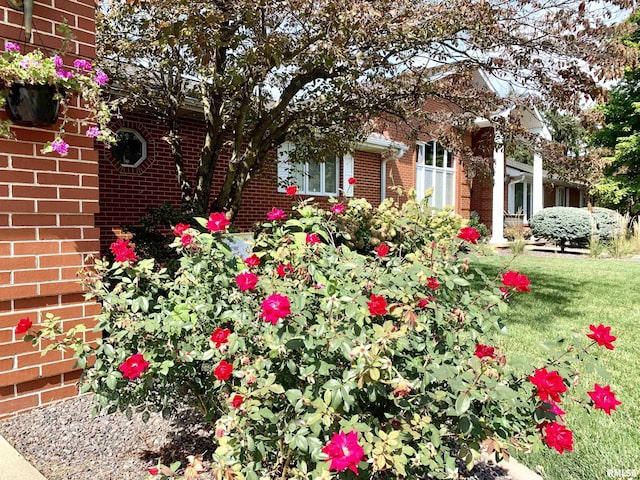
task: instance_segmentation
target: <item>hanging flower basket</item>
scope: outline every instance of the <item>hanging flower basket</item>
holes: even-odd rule
[[[38,84],[34,85],[13,84],[9,90],[6,100],[6,110],[13,121],[29,125],[51,125],[56,123],[60,109],[60,99],[64,94],[64,90],[60,91],[55,86]]]
[[[0,137],[11,138],[10,124],[14,122],[29,126],[34,125],[56,125],[59,115],[61,119],[54,141],[47,142],[42,150],[43,153],[54,152],[65,156],[68,151],[68,145],[64,139],[68,122],[77,123],[72,130],[83,131],[88,136],[107,143],[113,143],[113,135],[108,126],[113,105],[102,96],[101,88],[109,81],[107,75],[100,70],[96,70],[90,62],[84,59],[73,60],[73,67],[64,65],[63,59],[60,55],[46,56],[42,51],[37,50],[24,54],[20,53],[20,46],[12,42],[6,42],[4,52],[0,52],[0,108],[4,105],[10,117],[9,121],[0,119]],[[68,101],[73,95],[77,96],[88,113],[85,118],[69,118],[67,111]]]

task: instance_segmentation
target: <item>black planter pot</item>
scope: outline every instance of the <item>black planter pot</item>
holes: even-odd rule
[[[11,119],[16,122],[31,125],[49,125],[54,124],[57,120],[60,107],[60,101],[55,97],[57,93],[61,93],[54,86],[48,85],[31,85],[13,84],[10,89],[6,101],[6,109]]]

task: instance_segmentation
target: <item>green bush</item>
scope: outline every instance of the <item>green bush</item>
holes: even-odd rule
[[[601,241],[610,241],[618,237],[625,229],[625,224],[624,217],[614,210],[600,207],[591,208],[591,212],[593,221],[592,225],[595,227],[594,235]]]
[[[542,210],[534,215],[530,223],[531,230],[534,236],[551,241],[560,246],[563,252],[566,244],[577,245],[587,245],[592,235],[592,227],[591,216],[588,211],[583,209],[570,207],[549,207]]]
[[[505,329],[501,319],[508,299],[517,292],[529,292],[529,279],[517,272],[503,273],[501,286],[470,266],[461,249],[472,245],[459,238],[445,239],[405,252],[402,243],[364,255],[338,242],[340,213],[326,213],[302,203],[295,218],[287,219],[283,211],[273,209],[255,242],[257,253],[245,259],[234,257],[223,238],[229,223],[221,212],[199,221],[208,231],[182,227],[173,244],[179,254],[180,268],[174,273],[156,267],[152,259],[139,260],[127,240],[113,244],[114,263],[98,261],[85,279],[89,294],[103,304],[96,329],[106,335],[89,346],[79,339],[80,326],[44,349],[72,347],[83,369],[82,392],[93,391],[99,408],[115,411],[169,414],[184,402],[200,409],[215,428],[218,445],[212,459],[214,478],[261,479],[310,479],[347,478],[392,479],[402,478],[445,479],[457,475],[456,458],[470,466],[479,456],[482,444],[500,453],[508,449],[526,450],[537,443],[542,430],[546,444],[561,452],[571,448],[572,435],[546,402],[567,390],[577,373],[573,360],[578,353],[587,362],[594,357],[572,344],[541,369],[528,379],[515,371],[531,371],[531,362],[511,364],[495,345],[495,337]],[[36,342],[60,334],[56,318],[51,318],[25,339]],[[438,232],[427,227],[421,238],[437,238]],[[31,330],[30,322],[24,322],[17,333]],[[458,235],[476,240],[467,229]]]
[[[465,223],[464,218],[449,209],[435,210],[429,206],[427,200],[417,202],[414,191],[409,191],[406,200],[400,207],[393,198],[387,198],[376,208],[372,207],[365,199],[353,199],[348,203],[348,207],[343,215],[334,216],[339,234],[342,243],[362,253],[367,253],[382,243],[393,245],[403,252],[410,252],[427,247],[434,241],[453,238]]]

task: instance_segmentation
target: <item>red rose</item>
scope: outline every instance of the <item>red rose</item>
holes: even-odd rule
[[[237,276],[235,280],[237,284],[241,291],[251,290],[255,289],[258,282],[258,276],[251,272],[242,272]]]
[[[117,241],[111,244],[110,249],[114,257],[116,262],[120,262],[123,263],[128,261],[133,262],[137,260],[137,257],[134,250],[130,245],[129,240],[119,239]]]
[[[563,425],[556,422],[548,422],[543,425],[543,432],[544,430],[543,440],[549,448],[554,448],[561,454],[565,451],[571,451],[573,444],[573,436],[572,431],[568,429]]]
[[[431,289],[435,290],[436,289],[440,286],[440,284],[435,277],[429,277],[427,280],[427,286]]]
[[[471,227],[465,227],[461,228],[457,236],[459,238],[465,241],[469,242],[473,244],[477,244],[478,239],[480,238],[480,234],[475,228]]]
[[[567,389],[562,378],[557,371],[547,372],[546,368],[536,369],[533,376],[529,376],[528,378],[537,388],[537,393],[541,400],[549,402],[550,399],[556,402],[560,402],[561,400],[559,395],[567,390]]]
[[[374,250],[379,257],[385,257],[389,252],[389,246],[383,243],[379,245],[380,246],[374,248]]]
[[[273,207],[271,211],[267,212],[267,216],[268,220],[272,221],[276,221],[285,220],[287,217],[286,213],[283,210]]]
[[[340,203],[333,205],[331,209],[331,212],[337,215],[340,215],[344,213],[346,209],[344,205]]]
[[[260,315],[264,320],[265,322],[269,322],[274,326],[281,319],[283,319],[291,313],[290,306],[290,302],[287,296],[276,294],[272,294],[263,301],[261,305],[262,311]]]
[[[25,318],[20,319],[16,327],[15,328],[15,333],[16,335],[20,335],[26,333],[32,326],[32,322],[29,317],[25,317]]]
[[[331,440],[321,451],[329,456],[326,460],[330,462],[329,470],[343,471],[349,469],[358,475],[357,466],[364,456],[364,451],[358,442],[358,432],[352,431],[347,434],[341,431],[340,433],[334,434]]]
[[[418,305],[419,308],[424,308],[428,307],[429,303],[432,302],[436,302],[435,298],[431,296],[429,296],[419,300]]]
[[[591,325],[589,327],[592,332],[591,334],[587,334],[587,337],[592,339],[600,346],[605,346],[607,349],[612,350],[614,349],[612,342],[618,338],[610,334],[611,327],[601,324],[597,326]]]
[[[481,359],[488,357],[488,358],[495,359],[495,349],[494,347],[481,344],[476,344],[474,355]]]
[[[348,184],[351,185],[353,185],[357,183],[357,182],[356,178],[352,177],[351,176],[348,180]]]
[[[189,234],[183,234],[181,237],[181,242],[184,247],[187,247],[193,244],[193,236]]]
[[[212,212],[206,224],[206,227],[209,231],[214,232],[225,231],[231,223],[227,218],[225,213],[221,212]]]
[[[149,474],[155,476],[159,474],[159,468],[157,467],[149,467],[147,470]]]
[[[220,348],[222,344],[228,343],[228,338],[231,332],[227,329],[216,328],[209,339],[215,344],[216,348]]]
[[[294,185],[293,185],[286,187],[285,191],[287,196],[293,196],[297,193],[298,187]]]
[[[190,224],[179,223],[174,227],[173,232],[175,236],[182,236],[186,230],[190,228]]]
[[[130,380],[140,377],[150,364],[148,361],[145,361],[143,355],[139,353],[132,355],[128,358],[119,366],[119,369],[122,373],[124,377]]]
[[[370,300],[367,304],[369,309],[370,315],[374,316],[379,315],[383,315],[387,314],[387,305],[386,301],[384,297],[373,294],[370,296]]]
[[[602,409],[607,415],[610,415],[611,410],[615,410],[617,406],[622,403],[615,398],[615,393],[611,391],[611,387],[609,386],[601,387],[597,382],[594,386],[594,391],[587,392],[589,396],[590,396],[594,403],[594,408],[598,409]]]
[[[321,243],[321,241],[319,237],[316,233],[308,233],[306,234],[306,238],[305,240],[307,244],[316,244]]]
[[[232,407],[237,409],[238,408],[242,405],[244,399],[243,398],[241,395],[235,395],[232,400],[231,403]]]
[[[502,275],[502,281],[505,287],[509,287],[514,289],[520,292],[530,292],[530,282],[528,278],[524,275],[514,271],[508,271]]]
[[[214,370],[214,375],[219,381],[223,381],[228,380],[231,376],[233,370],[233,366],[224,360],[221,360]]]
[[[279,276],[283,278],[288,275],[293,273],[294,271],[293,267],[289,264],[283,265],[285,264],[280,264],[276,269],[277,272]]]
[[[248,257],[243,260],[246,266],[248,267],[252,267],[259,266],[260,264],[260,259],[257,255],[253,254],[252,256]]]

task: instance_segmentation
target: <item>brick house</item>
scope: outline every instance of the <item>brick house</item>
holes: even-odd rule
[[[122,224],[134,224],[147,209],[165,202],[179,204],[180,195],[169,147],[162,139],[165,133],[159,121],[147,113],[130,113],[113,125],[124,136],[123,148],[109,151],[96,146],[80,132],[67,131],[69,155],[40,154],[44,142],[53,139],[53,128],[14,126],[15,139],[0,139],[0,418],[8,415],[77,394],[77,381],[80,374],[69,355],[51,351],[45,357],[15,336],[14,329],[20,318],[29,317],[36,324],[40,315],[49,312],[62,317],[64,329],[79,323],[89,323],[100,310],[99,305],[85,300],[75,273],[85,265],[86,257],[106,250]],[[274,160],[246,189],[241,210],[234,224],[241,229],[248,229],[272,207],[288,208],[291,202],[277,180],[287,175],[297,178],[301,193],[325,202],[331,195],[360,196],[377,206],[384,197],[395,195],[390,186],[417,187],[419,197],[427,187],[433,187],[432,207],[451,205],[466,218],[475,210],[483,222],[494,226],[494,242],[502,241],[503,211],[525,203],[531,212],[560,200],[573,204],[580,199],[573,193],[544,193],[541,158],[534,158],[533,166],[511,164],[500,149],[494,150],[495,177],[467,179],[460,158],[429,137],[409,141],[400,131],[389,134],[374,134],[357,146],[351,154],[323,163],[309,162],[295,173],[276,161],[276,153],[286,157],[287,145],[274,154]],[[34,8],[35,39],[42,49],[52,51],[60,47],[61,39],[55,25],[66,20],[74,36],[69,56],[73,58],[95,59],[95,5],[93,0],[38,0]],[[0,7],[0,42],[13,41],[24,46],[23,14],[2,3]],[[184,120],[183,131],[188,132],[184,150],[187,168],[194,168],[204,132],[199,120],[192,118]],[[475,131],[466,138],[472,149],[479,149],[495,137],[490,121],[478,119]],[[536,115],[530,115],[530,125],[544,134],[544,128]],[[71,116],[84,114],[81,104],[69,110]],[[223,171],[215,171],[213,190],[219,185]],[[351,176],[358,180],[352,187],[347,181]],[[84,339],[93,340],[90,331]]]

